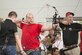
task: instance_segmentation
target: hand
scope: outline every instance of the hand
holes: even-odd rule
[[[66,25],[68,25],[70,23],[66,21],[61,22]]]
[[[58,23],[56,24],[54,24],[52,25],[53,29],[58,28],[56,27],[60,24]]]
[[[23,21],[17,19],[16,18],[15,23],[19,23]]]
[[[26,51],[21,51],[21,54],[24,55],[28,55],[24,52]]]

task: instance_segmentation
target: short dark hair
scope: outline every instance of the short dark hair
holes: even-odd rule
[[[55,47],[51,49],[53,50],[52,51],[54,52],[59,49],[56,47]]]
[[[8,17],[15,16],[17,17],[17,13],[15,11],[11,11],[10,13],[9,11]]]
[[[57,50],[59,49],[56,47],[54,47],[53,49],[52,47],[51,54],[54,55],[53,53]]]

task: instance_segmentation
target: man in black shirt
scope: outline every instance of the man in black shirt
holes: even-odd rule
[[[60,26],[63,32],[63,39],[65,48],[67,48],[67,50],[65,52],[66,55],[79,55],[80,54],[79,50],[80,52],[78,44],[78,32],[82,29],[82,25],[78,23],[73,23],[73,19],[74,13],[70,12],[67,12],[66,15],[66,20],[61,23],[59,23]]]
[[[17,27],[15,23],[17,16],[16,12],[15,11],[11,11],[8,15],[8,19],[7,19],[3,22],[1,24],[0,37],[0,55],[17,55],[16,50],[16,41],[21,51],[21,53],[22,55],[26,55],[25,52],[24,52],[22,47],[21,44],[19,37],[17,33]]]

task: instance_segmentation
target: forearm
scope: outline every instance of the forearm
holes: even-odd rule
[[[69,21],[63,20],[59,23],[65,24],[63,25],[68,25],[70,23],[68,22]]]
[[[20,51],[23,51],[22,44],[21,46],[21,41],[18,35],[17,34],[16,32],[15,35],[16,42],[19,47]]]
[[[41,30],[44,31],[48,31],[54,29],[59,25],[57,24],[52,24],[48,26],[43,26]]]
[[[18,44],[20,51],[21,54],[23,55],[27,55],[23,49],[21,43],[19,36],[16,34],[15,36],[17,44]]]
[[[16,20],[16,22],[15,22],[18,27],[20,28],[20,24],[22,23],[22,20]]]

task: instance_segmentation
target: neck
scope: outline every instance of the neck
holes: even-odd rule
[[[12,20],[12,18],[7,18],[10,20]]]
[[[13,22],[14,22],[13,18],[7,18],[10,20]]]

